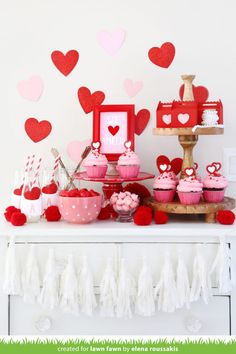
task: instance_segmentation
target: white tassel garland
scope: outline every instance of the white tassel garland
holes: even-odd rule
[[[156,297],[159,293],[158,302],[158,310],[162,310],[164,312],[174,312],[178,306],[178,296],[173,268],[170,257],[170,253],[166,252],[164,264],[161,274],[160,280],[157,285],[155,289],[155,295]]]
[[[93,277],[88,265],[87,257],[83,257],[82,267],[79,276],[79,301],[82,314],[83,313],[87,315],[88,316],[92,316],[93,312],[97,305],[96,298],[94,292],[94,288]]]
[[[78,286],[77,273],[75,267],[74,257],[71,253],[68,257],[67,265],[63,272],[61,276],[60,289],[60,307],[64,313],[72,313],[76,315],[78,315],[79,311],[78,292]]]
[[[228,245],[225,240],[225,238],[221,238],[216,257],[215,258],[211,268],[210,273],[211,276],[215,276],[216,283],[218,287],[219,294],[225,294],[230,293],[232,289],[234,284],[234,277],[231,256],[231,250],[230,250]]]
[[[113,267],[113,263],[111,258],[109,258],[107,262],[107,265],[103,276],[100,285],[100,312],[101,316],[108,317],[114,317],[117,300],[117,289],[116,278]]]
[[[193,277],[191,287],[190,296],[190,300],[191,302],[199,300],[201,296],[205,304],[208,304],[210,298],[212,294],[211,289],[211,285],[210,278],[204,258],[202,254],[203,254],[203,246],[201,245],[197,245],[196,248],[196,253],[193,264]]]
[[[22,295],[21,280],[20,269],[17,255],[16,253],[14,236],[13,238],[12,236],[7,250],[5,264],[5,272],[4,276],[3,289],[4,293],[8,294],[9,295]]]
[[[129,273],[126,267],[125,260],[121,259],[118,282],[117,300],[117,304],[116,313],[118,318],[132,318],[132,309],[134,304],[135,298],[135,283],[133,278]]]
[[[146,261],[145,257],[143,260],[143,264],[138,280],[138,288],[136,301],[135,308],[135,312],[140,315],[150,317],[148,316],[152,316],[155,312],[154,292],[152,275],[149,267],[146,262]]]
[[[45,275],[43,281],[43,286],[40,294],[38,300],[39,304],[43,307],[47,309],[52,310],[56,307],[58,306],[59,300],[59,279],[56,262],[55,257],[54,249],[50,249],[49,252],[48,260],[47,261]]]
[[[176,285],[178,297],[178,308],[183,308],[181,307],[186,306],[188,309],[190,306],[190,285],[188,271],[181,252],[179,252],[178,259],[177,269],[176,278]]]
[[[41,286],[39,267],[36,253],[35,246],[33,243],[30,247],[30,248],[28,256],[23,273],[22,278],[23,294],[23,298],[24,302],[29,302],[27,303],[35,304],[36,301],[40,293],[40,284]]]

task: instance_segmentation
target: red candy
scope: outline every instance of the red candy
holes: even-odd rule
[[[65,190],[63,190],[61,191],[60,194],[61,197],[72,197],[85,198],[98,196],[101,195],[97,192],[93,190],[88,190],[85,188],[79,190],[79,189],[76,188],[69,191]]]
[[[46,194],[53,194],[57,192],[58,188],[56,183],[54,182],[51,183],[47,185],[42,188],[42,192]]]

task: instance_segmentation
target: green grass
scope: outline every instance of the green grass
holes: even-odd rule
[[[41,339],[31,340],[26,338],[22,341],[16,340],[12,338],[8,341],[4,340],[5,339],[0,340],[0,354],[26,354],[38,354],[45,353],[49,354],[54,353],[131,353],[183,353],[200,354],[209,353],[219,354],[236,353],[236,340],[233,339],[226,343],[222,340],[218,339],[207,340],[201,339],[194,340],[190,339],[183,341],[178,341],[165,339],[151,340],[144,340],[136,339],[127,340],[121,339],[113,340],[109,339],[105,340],[94,339],[90,340],[78,339],[69,339],[64,341],[55,338],[49,339]]]

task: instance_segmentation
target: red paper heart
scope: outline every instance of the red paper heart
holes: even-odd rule
[[[117,134],[120,128],[119,126],[113,126],[115,127],[111,126],[108,126],[108,129],[110,133],[114,136]]]
[[[16,195],[21,196],[22,194],[23,184],[20,188],[16,188],[13,193]]]
[[[78,98],[81,105],[85,113],[89,113],[93,111],[95,106],[98,105],[102,104],[105,98],[105,94],[101,91],[95,91],[95,92],[91,94],[90,90],[88,88],[84,87],[80,87],[78,91]]]
[[[193,84],[193,93],[195,101],[200,103],[203,102],[207,101],[209,94],[209,93],[206,87],[202,86],[194,86]],[[182,101],[183,98],[184,88],[184,85],[180,86],[179,95]]]
[[[40,192],[40,188],[36,187],[33,187],[30,191],[26,191],[24,194],[25,199],[30,200],[35,200],[39,199],[41,191]]]
[[[163,43],[161,47],[154,47],[149,50],[148,55],[152,63],[163,68],[168,68],[172,62],[174,58],[175,54],[175,47],[172,43],[168,42],[164,43]]]
[[[149,110],[145,109],[141,109],[136,115],[135,120],[135,134],[140,135],[141,135],[144,130],[146,127],[148,123],[150,118],[150,114]]]
[[[166,164],[171,166],[171,170],[177,175],[178,175],[182,168],[182,164],[183,162],[182,158],[174,158],[171,162],[168,157],[164,155],[161,155],[157,157],[156,162],[157,167],[160,173],[162,173],[162,172],[159,168],[160,165],[162,164]]]
[[[52,129],[51,123],[50,122],[45,120],[39,121],[37,119],[33,118],[30,118],[26,120],[25,125],[25,130],[27,134],[32,141],[36,143],[46,138],[50,133]]]
[[[161,172],[159,168],[159,167],[161,164],[165,164],[169,165],[170,163],[170,162],[169,158],[164,155],[161,155],[157,157],[156,160],[156,165],[159,171],[160,172]]]
[[[57,192],[58,188],[56,183],[54,182],[51,183],[47,185],[42,188],[42,192],[46,194],[53,194]]]
[[[56,67],[63,75],[68,76],[70,73],[74,68],[78,61],[79,57],[79,53],[75,50],[70,50],[65,54],[60,51],[53,51],[51,55],[51,58],[53,62]]]
[[[214,174],[216,170],[216,166],[213,164],[211,165],[207,165],[206,169],[209,174]]]
[[[185,168],[184,172],[185,176],[190,177],[190,176],[194,176],[195,174],[195,169],[193,168]]]

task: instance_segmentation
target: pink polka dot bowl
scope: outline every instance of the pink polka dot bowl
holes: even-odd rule
[[[93,222],[98,216],[101,210],[102,204],[102,194],[97,196],[89,197],[65,197],[59,196],[59,210],[64,220],[70,223],[81,224],[87,224]]]

